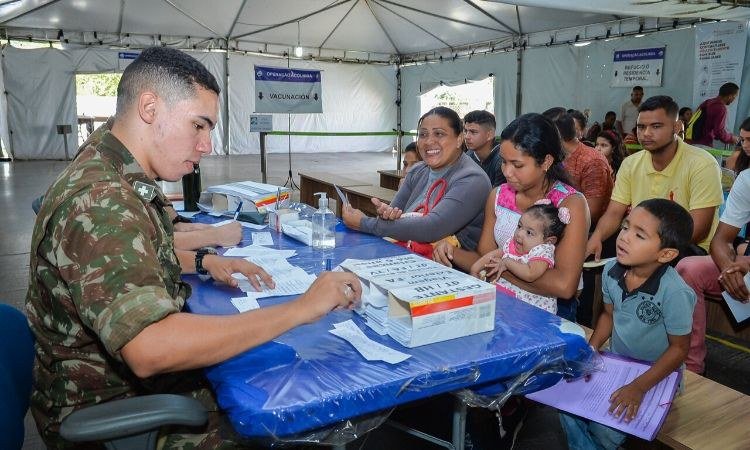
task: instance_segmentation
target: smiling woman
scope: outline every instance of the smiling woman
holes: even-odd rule
[[[423,161],[415,164],[409,171],[390,205],[383,203],[376,199],[372,200],[378,211],[378,217],[368,217],[359,210],[346,206],[342,209],[342,218],[348,227],[380,236],[386,236],[403,241],[434,242],[455,234],[459,246],[473,251],[476,247],[483,221],[482,204],[490,189],[489,180],[483,170],[461,151],[462,137],[462,124],[457,112],[445,107],[435,107],[419,119],[417,147]]]

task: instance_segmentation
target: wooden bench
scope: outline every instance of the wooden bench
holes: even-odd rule
[[[332,200],[331,205],[337,205],[334,209],[340,218],[341,212],[341,208],[337,193],[335,192],[334,184],[341,188],[357,186],[370,186],[370,183],[365,182],[344,176],[323,172],[314,172],[299,172],[300,182],[300,202],[316,207],[318,205],[314,195],[317,192],[326,192],[327,196]]]
[[[355,186],[341,187],[342,191],[346,194],[352,207],[356,208],[371,216],[376,216],[377,212],[370,198],[377,198],[385,202],[390,203],[395,195],[396,191],[394,190],[372,185],[366,186]],[[341,209],[339,205],[336,212],[340,217]]]
[[[750,396],[746,395],[714,381],[685,369],[683,382],[684,392],[676,395],[663,425],[655,439],[671,448],[682,450],[701,450],[706,449],[737,450],[750,448]],[[594,331],[584,326],[587,340]]]
[[[706,326],[707,330],[713,330],[729,336],[740,338],[746,341],[750,341],[750,320],[746,320],[739,324],[735,321],[734,317],[722,297],[705,296],[706,312]]]
[[[379,170],[378,172],[380,176],[380,186],[384,188],[394,190],[398,190],[401,179],[405,176],[405,170]]]
[[[684,374],[684,392],[676,396],[662,428],[657,436],[659,441],[675,449],[750,449],[750,397],[737,391],[694,373],[686,370]]]

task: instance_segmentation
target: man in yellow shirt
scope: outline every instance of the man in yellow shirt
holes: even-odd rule
[[[709,153],[685,143],[676,136],[680,125],[677,105],[669,96],[653,96],[641,104],[636,126],[639,141],[645,150],[630,156],[624,160],[618,172],[613,192],[607,210],[598,223],[587,244],[587,255],[593,254],[598,261],[600,257],[602,242],[617,231],[630,206],[652,198],[663,198],[672,200],[689,210],[694,222],[692,240],[705,254],[718,223],[718,208],[723,200],[721,184],[720,169],[716,161]]]
[[[600,258],[602,242],[615,232],[631,206],[651,198],[666,198],[674,201],[689,211],[694,223],[691,239],[693,254],[706,253],[718,223],[718,208],[723,200],[719,167],[713,156],[703,150],[685,143],[675,135],[682,125],[678,120],[678,106],[669,96],[654,96],[640,105],[636,128],[639,140],[645,150],[630,156],[624,160],[618,172],[613,192],[607,210],[598,223],[587,244],[587,255],[594,254],[596,259]],[[700,361],[699,365],[687,363],[690,370],[700,370],[705,352],[705,306],[699,301],[694,310],[688,361]]]

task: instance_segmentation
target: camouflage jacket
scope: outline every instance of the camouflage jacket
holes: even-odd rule
[[[31,409],[46,445],[57,448],[64,446],[58,435],[60,421],[74,410],[88,405],[153,391],[152,380],[139,380],[123,361],[119,350],[147,326],[181,310],[190,292],[189,286],[180,280],[180,265],[174,252],[172,223],[164,209],[167,201],[155,182],[146,175],[127,149],[111,134],[106,132],[98,146],[89,146],[67,167],[49,189],[35,223],[30,254],[30,280],[26,303],[27,316],[36,338],[36,356]]]

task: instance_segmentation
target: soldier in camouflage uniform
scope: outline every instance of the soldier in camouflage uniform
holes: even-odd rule
[[[242,228],[239,222],[235,221],[217,227],[207,224],[193,222],[177,214],[172,204],[168,202],[164,208],[170,217],[174,230],[174,241],[175,248],[185,250],[196,250],[203,247],[212,246],[219,246],[228,247],[237,245],[242,239]],[[106,122],[93,131],[79,149],[76,157],[85,149],[90,146],[96,147],[106,132],[110,131],[114,122],[114,117],[110,117]]]
[[[104,133],[98,146],[87,146],[50,187],[37,217],[32,239],[29,288],[26,303],[27,315],[37,341],[31,409],[45,443],[52,448],[85,448],[64,442],[59,435],[60,422],[74,410],[110,400],[151,393],[183,393],[202,399],[211,412],[217,410],[200,368],[215,364],[267,341],[300,324],[316,320],[334,308],[352,306],[362,292],[355,276],[342,273],[324,273],[300,298],[284,304],[230,316],[204,316],[182,312],[191,288],[180,279],[181,270],[194,271],[199,263],[217,280],[236,286],[231,273],[243,273],[257,286],[274,283],[262,269],[244,260],[174,250],[172,222],[165,210],[166,200],[154,179],[177,181],[211,150],[210,131],[217,119],[219,87],[213,77],[199,62],[177,50],[159,47],[145,50],[125,71],[118,89],[117,113],[111,132]],[[214,412],[203,430],[162,429],[161,448],[237,448],[235,438],[220,414]]]

